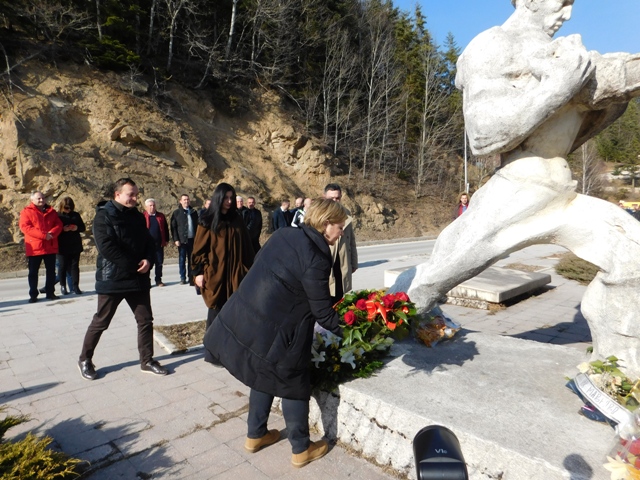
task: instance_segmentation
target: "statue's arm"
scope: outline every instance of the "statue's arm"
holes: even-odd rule
[[[480,155],[505,152],[514,149],[541,124],[574,97],[583,87],[593,73],[589,55],[582,45],[579,38],[565,37],[542,45],[531,51],[527,38],[516,38],[498,29],[491,29],[475,39],[464,52],[459,61],[457,84],[463,91],[465,124],[473,153]]]
[[[592,50],[590,54],[596,67],[596,73],[594,79],[587,85],[582,94],[590,107],[600,109],[615,103],[625,103],[635,97],[640,96],[640,54],[616,53],[602,55]]]

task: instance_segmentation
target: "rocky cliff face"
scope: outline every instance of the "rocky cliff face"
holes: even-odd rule
[[[154,99],[150,98],[147,85],[141,81],[132,82],[124,76],[101,72],[82,66],[59,66],[55,68],[38,63],[21,66],[11,79],[13,83],[0,110],[0,243],[17,242],[21,239],[17,221],[20,210],[28,203],[30,192],[41,190],[55,207],[61,196],[71,196],[84,219],[90,224],[96,204],[106,196],[111,182],[124,176],[131,176],[139,184],[142,198],[155,197],[160,211],[172,212],[181,193],[190,194],[194,206],[200,206],[221,180],[233,184],[240,195],[255,195],[260,209],[267,212],[275,208],[282,197],[319,196],[325,184],[333,181],[347,187],[349,182],[336,159],[314,139],[300,134],[289,114],[280,107],[275,97],[265,93],[250,114],[232,118],[219,114],[205,93],[172,86]],[[386,236],[414,236],[426,233],[430,227],[415,221],[421,214],[405,220],[402,234],[394,230],[400,217],[395,207],[366,194],[346,196],[345,203],[357,217],[356,227],[362,232],[387,232]]]

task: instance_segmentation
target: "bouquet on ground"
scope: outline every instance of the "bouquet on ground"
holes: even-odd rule
[[[435,347],[440,341],[452,338],[462,327],[445,316],[445,315],[439,307],[435,307],[429,314],[425,316],[425,320],[415,326],[415,337],[429,347]]]
[[[610,356],[605,359],[582,363],[578,367],[580,373],[566,385],[579,396],[585,403],[580,411],[587,418],[608,423],[616,428],[616,441],[608,456],[604,467],[611,472],[610,480],[640,480],[640,400],[640,381],[631,379],[625,374],[621,365],[622,360],[614,356]]]
[[[413,318],[416,314],[415,306],[404,292],[387,293],[383,290],[360,290],[348,293],[334,307],[340,316],[343,333],[342,339],[323,329],[317,327],[312,347],[312,358],[311,379],[313,387],[325,390],[332,390],[339,384],[352,378],[370,376],[384,364],[381,360],[388,352],[394,341],[408,336]]]
[[[611,472],[610,480],[640,480],[640,431],[637,431],[626,439],[622,436],[618,436],[615,446],[607,457],[607,462],[604,466],[607,470]]]

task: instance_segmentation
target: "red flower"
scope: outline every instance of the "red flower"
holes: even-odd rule
[[[408,295],[404,292],[399,292],[395,294],[395,298],[400,301],[407,302],[409,301],[409,299]]]
[[[382,302],[386,308],[393,308],[396,298],[393,294],[387,294],[389,295],[385,295],[382,299]]]
[[[356,321],[356,316],[355,314],[351,309],[344,314],[344,320],[347,325],[353,325]]]
[[[368,295],[368,300],[374,300],[376,299],[378,294],[376,293],[378,292],[373,292]]]
[[[356,302],[355,306],[360,310],[364,311],[367,309],[366,300],[364,299],[360,299]]]
[[[402,309],[401,309],[403,313],[408,314],[410,310],[409,309],[407,306],[402,306]]]
[[[631,442],[631,443],[627,448],[632,455],[640,455],[640,439],[636,439]]]

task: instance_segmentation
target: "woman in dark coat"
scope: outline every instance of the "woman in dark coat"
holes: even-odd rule
[[[298,468],[324,455],[329,450],[325,441],[310,442],[308,418],[311,389],[309,368],[314,325],[316,321],[325,328],[340,336],[339,317],[332,307],[328,281],[331,268],[331,257],[329,249],[342,235],[347,213],[340,203],[329,200],[315,200],[305,216],[305,223],[299,228],[278,229],[260,251],[253,266],[235,294],[231,297],[206,333],[204,343],[207,352],[228,369],[230,373],[251,388],[246,449],[251,452],[276,442],[280,435],[278,430],[267,430],[267,422],[274,395],[282,398],[282,409],[292,447],[292,464]]]
[[[200,289],[203,299],[209,309],[207,319],[207,328],[231,295],[237,289],[253,263],[254,255],[252,244],[245,223],[237,210],[236,193],[233,187],[226,183],[220,183],[214,191],[209,207],[200,217],[194,241],[191,263],[196,286]]]
[[[58,275],[61,287],[61,293],[65,295],[72,292],[79,295],[83,293],[79,287],[79,263],[80,255],[83,250],[82,240],[80,234],[86,230],[85,225],[79,213],[75,211],[75,205],[73,200],[68,196],[61,199],[58,206],[58,215],[63,224],[63,230],[58,239],[58,251],[57,258],[59,265],[59,270]],[[66,282],[70,276],[72,284],[68,285],[69,290],[68,292]]]

